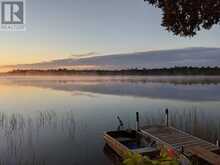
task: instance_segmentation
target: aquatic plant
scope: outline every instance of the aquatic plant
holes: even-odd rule
[[[124,161],[123,162],[124,165],[180,165],[180,164],[177,158],[175,152],[174,154],[173,150],[169,149],[168,150],[162,149],[159,158],[155,160],[151,160],[149,157],[145,156],[143,156],[137,153],[133,153],[129,152],[125,157],[126,157]]]

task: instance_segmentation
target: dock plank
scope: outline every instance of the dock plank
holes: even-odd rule
[[[218,157],[213,155],[212,156],[213,151],[219,150],[219,148],[215,145],[211,143],[200,138],[194,136],[182,131],[172,127],[161,126],[155,125],[157,126],[151,125],[153,126],[146,126],[141,129],[141,132],[147,136],[149,136],[154,139],[172,147],[175,149],[182,146],[184,147],[184,150],[185,154],[188,154],[192,152],[192,154],[195,154],[197,151],[200,157],[204,156],[206,156],[199,152],[203,151],[209,154],[210,158],[211,159],[207,161],[214,161],[218,160],[213,158]],[[200,151],[198,148],[198,146],[201,150],[201,148],[204,149]],[[216,161],[220,164],[218,161],[220,160]],[[192,149],[193,147],[193,151]]]
[[[197,146],[198,147],[189,148],[189,151],[194,155],[200,158],[201,158],[209,163],[213,164],[214,165],[219,165],[220,163],[220,156],[201,147]]]
[[[177,137],[173,138],[173,137],[166,140],[170,143],[179,143],[179,142],[191,140],[191,137],[187,136],[185,137]],[[167,139],[163,138],[161,138],[165,140]]]

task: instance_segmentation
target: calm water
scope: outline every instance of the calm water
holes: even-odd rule
[[[85,165],[89,164],[102,165],[109,165],[113,164],[108,154],[104,151],[103,132],[109,130],[116,129],[118,125],[116,118],[119,115],[127,127],[134,127],[136,110],[140,112],[142,125],[146,124],[155,123],[164,123],[164,116],[163,112],[165,108],[169,108],[171,115],[171,124],[176,127],[191,133],[214,143],[220,136],[220,78],[194,77],[131,77],[23,77],[0,77],[0,165],[58,165],[62,164],[69,165]]]

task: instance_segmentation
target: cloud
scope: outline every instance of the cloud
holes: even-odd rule
[[[5,66],[3,67],[8,67],[16,69],[45,69],[68,68],[75,68],[80,69],[81,67],[84,69],[96,69],[94,68],[103,69],[114,69],[139,68],[160,68],[164,67],[185,66],[220,66],[220,48],[204,48],[200,47],[198,48],[191,48],[168,50],[153,51],[143,52],[137,52],[124,54],[120,54],[97,56],[95,52],[92,52],[85,54],[78,55],[79,58],[72,58],[60,59],[46,62],[30,64],[23,64],[17,65]]]
[[[88,52],[90,53],[78,54],[73,54],[71,57],[76,59],[85,58],[96,56],[97,56],[98,53],[94,52]]]

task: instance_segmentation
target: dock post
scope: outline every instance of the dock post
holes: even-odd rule
[[[181,153],[184,154],[184,146],[181,146]]]
[[[139,131],[140,131],[139,117],[139,112],[136,112],[136,130]]]
[[[219,149],[219,140],[217,138],[216,145]]]
[[[169,127],[169,110],[167,109],[165,110],[166,118],[166,126]]]

